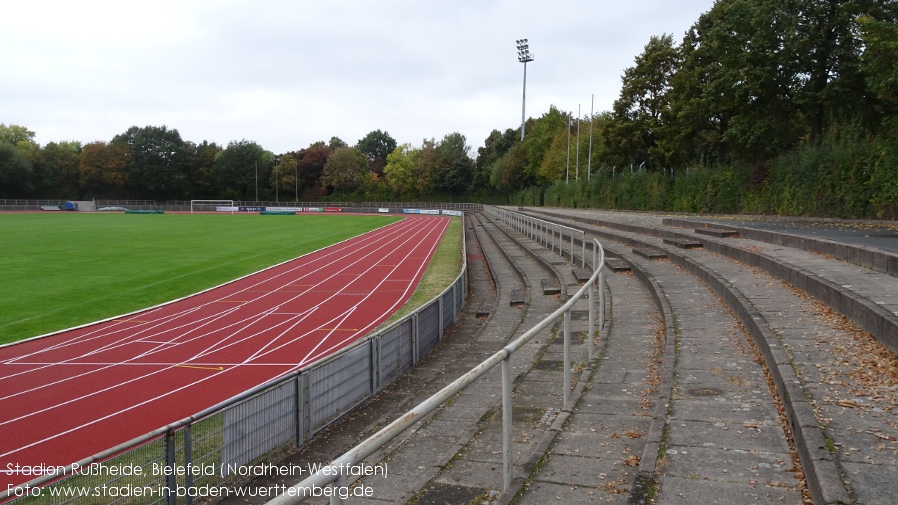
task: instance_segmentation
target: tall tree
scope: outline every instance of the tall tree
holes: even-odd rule
[[[352,193],[363,184],[363,179],[368,172],[367,167],[367,159],[357,148],[341,147],[333,152],[324,167],[321,179],[322,186],[344,194]]]
[[[312,144],[307,148],[299,151],[296,155],[300,191],[305,191],[316,197],[322,193],[323,189],[320,183],[320,179],[326,164],[333,151],[332,149],[323,142],[317,142]]]
[[[676,145],[693,147],[690,158],[708,162],[726,163],[734,158],[749,160],[766,159],[794,145],[801,136],[800,121],[789,87],[794,78],[789,69],[791,54],[784,45],[784,34],[794,30],[794,18],[784,13],[777,0],[719,0],[709,12],[702,15],[688,32],[681,46],[682,58],[681,66],[672,79],[671,102],[671,120],[674,124],[667,149],[668,154]]]
[[[76,141],[65,141],[61,142],[50,142],[41,148],[40,161],[42,175],[39,181],[35,181],[36,190],[39,195],[71,199],[77,198],[80,193],[79,181],[80,175],[81,143]]]
[[[436,162],[434,168],[432,183],[432,188],[437,191],[460,195],[466,191],[470,185],[474,166],[474,162],[469,156],[470,147],[467,145],[465,136],[456,132],[446,135],[436,148]]]
[[[13,124],[7,125],[4,123],[0,123],[0,143],[6,143],[14,146],[24,141],[32,143],[36,133],[23,126]]]
[[[255,142],[244,139],[240,141],[231,141],[226,148],[219,153],[214,166],[214,179],[222,197],[229,197],[241,200],[256,200],[260,185],[265,179],[264,169],[267,161],[263,148]]]
[[[570,160],[569,156],[572,150],[575,149],[576,135],[571,135],[571,131],[567,128],[556,132],[551,144],[542,156],[539,171],[540,178],[546,181],[553,181],[566,178],[569,170],[576,170],[573,164],[574,160]],[[571,172],[570,176],[573,178],[575,174]]]
[[[79,179],[82,194],[88,198],[119,198],[124,194],[128,179],[128,171],[131,155],[130,148],[127,144],[114,142],[108,143],[100,141],[83,145],[80,161],[79,171],[80,175]]]
[[[327,146],[333,151],[341,147],[348,147],[347,143],[338,137],[332,136]]]
[[[397,146],[397,142],[389,134],[378,129],[369,133],[358,142],[356,146],[367,158],[369,170],[379,176],[383,175],[388,155],[392,153]]]
[[[819,141],[825,129],[828,119],[849,116],[867,119],[871,111],[866,100],[867,91],[861,68],[861,58],[864,48],[857,21],[864,14],[881,13],[890,0],[793,0],[785,3],[786,11],[792,19],[792,29],[786,32],[784,42],[786,49],[794,58],[787,63],[793,76],[792,89],[792,98],[802,112],[810,132],[812,141]]]
[[[548,112],[532,122],[527,129],[527,135],[522,142],[522,148],[526,158],[525,173],[521,174],[521,178],[528,185],[543,182],[539,174],[543,158],[551,146],[554,139],[559,132],[566,132],[569,122],[569,114],[561,111],[553,105]]]
[[[182,199],[188,197],[192,184],[190,174],[193,164],[191,148],[184,142],[176,129],[169,129],[165,126],[158,127],[148,126],[141,128],[134,126],[123,133],[114,137],[113,142],[127,144],[131,149],[132,156],[129,177],[130,193],[137,197],[156,199]]]
[[[504,157],[494,164],[491,174],[491,183],[495,188],[507,191],[516,191],[527,187],[533,184],[533,180],[528,175],[526,170],[528,159],[523,143],[517,142],[507,152]]]
[[[898,23],[896,23],[896,13],[887,12],[875,17],[871,15],[865,15],[860,20],[860,28],[866,49],[862,61],[863,69],[868,85],[875,97],[874,105],[880,118],[889,118],[894,120],[898,114]],[[898,9],[898,2],[893,2],[893,11]]]
[[[216,158],[222,149],[219,145],[204,140],[201,144],[193,146],[194,169],[193,173],[191,194],[196,198],[216,198],[220,196],[216,184],[214,167]]]
[[[493,129],[485,141],[484,146],[477,149],[477,156],[475,160],[475,166],[472,184],[472,188],[476,191],[485,191],[491,189],[491,178],[494,164],[498,162],[509,150],[519,136],[514,130],[509,128],[504,133]]]
[[[415,178],[415,186],[420,196],[429,193],[432,189],[432,185],[433,177],[437,161],[436,149],[437,145],[435,139],[423,139],[421,147],[418,151],[417,157],[418,163],[414,174]]]
[[[669,163],[659,146],[665,132],[666,120],[669,115],[671,81],[680,63],[680,54],[674,45],[672,36],[666,34],[659,37],[653,36],[635,61],[635,65],[625,70],[620,96],[613,104],[614,123],[605,132],[606,137],[619,155],[618,163],[622,165],[630,163],[648,163],[649,167],[661,168]]]
[[[0,197],[7,198],[19,198],[26,197],[33,187],[32,182],[32,165],[30,160],[16,147],[12,144],[7,142],[0,142]]]
[[[418,150],[412,148],[410,144],[405,143],[396,147],[387,157],[387,161],[384,170],[384,176],[388,184],[393,191],[396,197],[400,197],[403,193],[409,194],[411,190],[415,188],[415,172],[419,163],[419,157]]]

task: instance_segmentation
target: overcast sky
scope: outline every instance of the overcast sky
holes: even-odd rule
[[[336,136],[353,145],[369,132],[380,128],[398,141],[418,147],[423,139],[459,132],[466,136],[474,155],[492,129],[519,128],[524,65],[517,61],[515,39],[528,38],[535,61],[527,64],[527,117],[540,117],[552,106],[587,116],[594,93],[596,113],[610,109],[620,90],[622,74],[653,35],[672,34],[677,42],[702,13],[711,9],[714,0],[439,0],[156,0],[149,2],[82,0],[30,0],[5,3],[0,21],[0,123],[23,125],[36,133],[36,142],[107,140],[133,126],[167,126],[178,130],[184,140],[221,144],[248,139],[279,155]]]

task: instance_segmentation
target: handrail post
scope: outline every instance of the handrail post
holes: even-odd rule
[[[595,307],[594,298],[595,286],[591,282],[588,294],[588,303],[589,307],[588,320],[589,318],[588,327],[587,347],[588,353],[588,360],[592,361],[594,352],[594,339],[595,325],[594,321],[595,317]]]
[[[192,449],[191,424],[187,424],[183,429],[183,440],[184,462],[185,468],[189,468],[193,464],[192,453]],[[188,491],[186,494],[185,505],[193,505],[194,500],[189,491],[193,489],[194,485],[192,472],[185,472],[185,487]]]
[[[605,307],[604,278],[604,268],[600,271],[598,279],[599,299],[599,331],[600,335],[604,331],[605,317]]]
[[[166,505],[175,505],[177,493],[177,481],[175,469],[176,464],[175,459],[175,438],[174,429],[170,429],[166,431],[164,438],[164,462],[166,470],[165,483],[168,493],[165,498]]]
[[[558,229],[558,235],[561,236],[561,227],[560,229],[556,223],[555,228],[552,228],[552,253],[555,254],[555,245],[558,244],[558,255],[561,256],[561,238],[557,242],[555,239],[555,230]]]
[[[581,231],[582,235],[581,242],[582,247],[581,252],[581,268],[585,268],[586,264],[586,233]]]
[[[512,424],[512,405],[511,356],[511,352],[502,360],[502,413],[503,435],[503,490],[510,489],[513,477]]]
[[[575,230],[572,228],[570,228],[571,234],[571,242],[570,259],[570,263],[575,265],[574,248],[575,242],[574,238],[574,234]]]
[[[571,339],[571,310],[569,309],[564,316],[564,322],[563,369],[563,406],[566,411],[569,407],[571,375],[570,351]]]

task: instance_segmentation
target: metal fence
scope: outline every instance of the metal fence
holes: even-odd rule
[[[33,504],[191,504],[214,493],[215,488],[247,478],[258,464],[274,452],[294,444],[300,445],[338,418],[394,381],[436,346],[444,332],[456,322],[467,297],[467,265],[462,235],[462,272],[444,292],[402,319],[361,340],[327,360],[313,364],[279,380],[259,386],[220,404],[91,457],[12,489],[0,490],[0,503]]]
[[[570,396],[571,372],[571,332],[572,310],[575,303],[587,295],[589,300],[587,337],[589,358],[593,358],[593,337],[595,333],[595,291],[599,291],[599,331],[604,327],[605,302],[603,294],[605,254],[600,243],[595,239],[589,241],[591,247],[593,272],[588,281],[557,310],[502,349],[370,437],[315,473],[297,483],[272,500],[266,505],[296,505],[315,495],[316,491],[350,485],[354,477],[343,474],[344,469],[355,467],[410,427],[435,410],[495,367],[501,365],[501,374],[503,462],[503,489],[508,490],[513,479],[512,451],[512,395],[511,358],[514,353],[546,329],[563,319],[564,370],[559,385],[563,393],[563,409],[568,410],[572,408]],[[537,238],[564,256],[566,251],[563,242],[568,228],[495,207],[487,207],[483,210],[489,215],[524,234]],[[330,496],[330,504],[344,503],[346,498],[334,490],[324,496]],[[574,247],[576,235],[570,231],[571,262],[575,262]],[[584,235],[579,238],[582,242],[583,264],[586,265],[586,239]]]
[[[478,203],[430,202],[330,202],[314,201],[304,202],[282,201],[242,201],[234,200],[234,206],[255,207],[296,207],[315,208],[320,207],[339,208],[352,212],[377,213],[379,209],[390,209],[393,213],[405,209],[426,209],[453,210],[465,212],[477,212],[483,210],[483,205]],[[191,211],[190,201],[183,201],[171,200],[165,202],[149,200],[99,199],[94,201],[97,208],[106,207],[123,207],[133,210],[161,209],[168,211]],[[58,205],[66,203],[65,199],[22,200],[10,199],[0,199],[0,210],[10,211],[19,210],[40,210],[42,205]],[[209,208],[205,210],[214,210],[214,208]]]

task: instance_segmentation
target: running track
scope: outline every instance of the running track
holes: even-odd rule
[[[404,220],[188,298],[109,321],[0,349],[0,489],[35,478],[6,473],[7,465],[67,465],[189,416],[262,383],[280,377],[340,350],[383,322],[410,297],[450,220],[432,216],[408,216]]]

